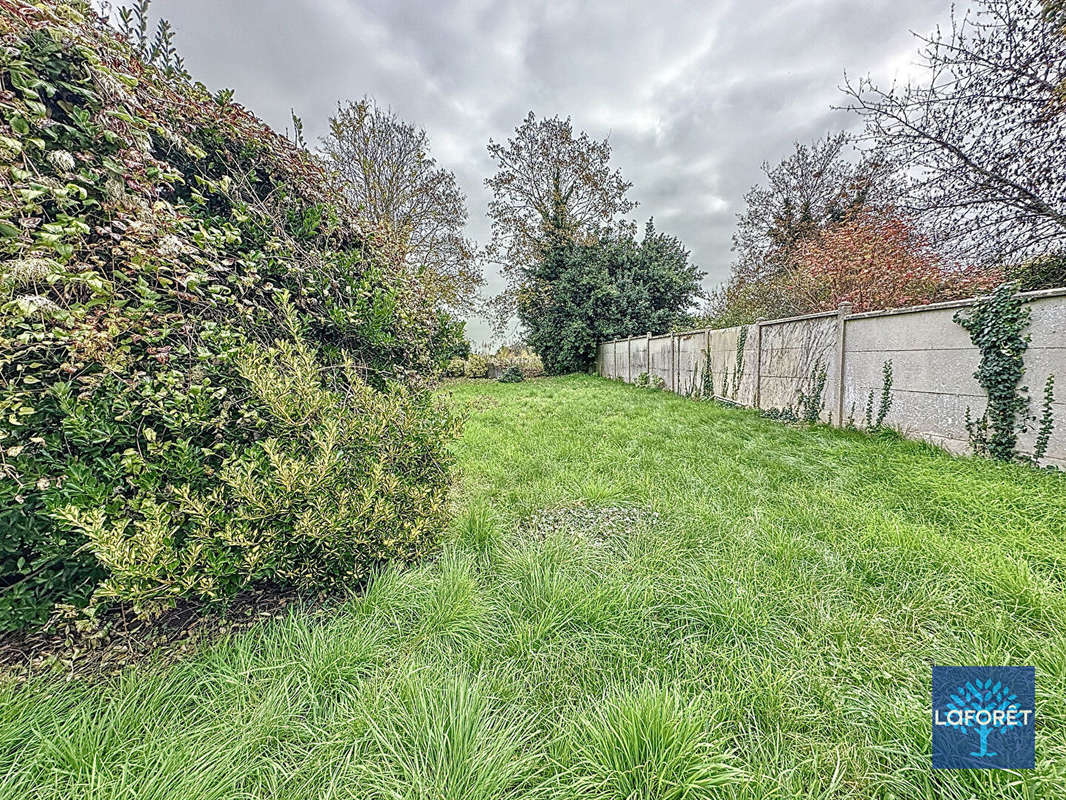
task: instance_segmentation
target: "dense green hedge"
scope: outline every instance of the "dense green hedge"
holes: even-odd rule
[[[181,596],[215,598],[262,580],[313,587],[357,579],[379,560],[414,558],[431,545],[442,524],[451,420],[425,393],[426,379],[442,366],[452,344],[446,323],[383,237],[360,229],[316,161],[229,99],[146,66],[84,3],[0,1],[0,524],[0,631],[42,621],[57,602],[128,601],[150,614]]]

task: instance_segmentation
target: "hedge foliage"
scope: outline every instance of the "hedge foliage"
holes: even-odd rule
[[[444,375],[451,377],[477,378],[496,377],[511,369],[517,370],[523,378],[539,377],[544,375],[544,367],[540,356],[527,349],[514,350],[508,347],[501,347],[494,355],[470,353],[466,358],[456,357],[451,358],[445,368]]]
[[[543,249],[539,259],[522,269],[524,287],[518,298],[519,318],[527,329],[529,346],[541,356],[545,370],[549,375],[587,371],[594,362],[598,342],[670,329],[700,295],[701,270],[689,261],[689,254],[678,238],[657,231],[650,219],[639,241],[633,224],[623,223],[578,241],[557,233]]]
[[[452,420],[427,394],[428,379],[445,362],[455,334],[385,237],[359,228],[317,161],[231,100],[149,66],[83,2],[0,0],[0,552],[0,631],[40,622],[56,603],[130,602],[150,614],[182,597],[219,598],[260,580],[315,588],[358,579],[380,560],[415,558],[431,545],[442,525]]]

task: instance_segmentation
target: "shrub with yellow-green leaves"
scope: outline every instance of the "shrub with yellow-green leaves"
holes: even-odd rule
[[[463,377],[465,372],[466,359],[459,356],[454,356],[448,361],[443,374],[448,377]]]
[[[544,375],[544,366],[540,357],[527,349],[518,350],[502,347],[493,355],[487,355],[472,353],[465,359],[457,357],[450,359],[443,373],[450,377],[485,378],[497,378],[508,370],[517,370],[523,378],[539,377]]]
[[[178,485],[164,503],[155,492],[140,492],[116,515],[99,508],[63,507],[56,514],[81,535],[107,573],[93,597],[129,602],[136,612],[150,615],[182,597],[222,598],[245,586],[265,582],[311,589],[358,585],[375,563],[416,560],[431,549],[445,520],[449,457],[445,445],[454,423],[434,396],[393,383],[378,391],[364,381],[356,364],[350,360],[324,372],[311,347],[296,333],[268,348],[250,346],[236,356],[237,369],[250,390],[244,407],[263,421],[270,434],[226,461],[208,486]],[[149,436],[149,451],[159,440]]]
[[[497,371],[502,372],[511,368],[517,368],[524,378],[539,377],[544,375],[544,366],[540,356],[527,349],[514,351],[504,348],[493,357],[492,361]]]
[[[484,378],[488,376],[490,365],[488,359],[483,355],[476,353],[472,353],[465,361],[463,375],[468,378]]]
[[[426,395],[427,381],[445,364],[451,333],[388,236],[362,229],[318,161],[221,93],[151,67],[84,2],[0,0],[0,632],[42,621],[57,603],[129,601],[150,612],[180,597],[220,598],[261,580],[315,588],[355,580],[377,561],[416,558],[439,531],[451,423]]]

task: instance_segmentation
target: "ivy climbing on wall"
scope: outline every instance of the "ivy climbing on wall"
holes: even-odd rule
[[[1053,412],[1054,394],[1054,375],[1049,375],[1045,384],[1043,400],[1041,408],[1041,416],[1035,441],[1033,457],[1035,461],[1041,460],[1046,454],[1054,424]]]
[[[827,367],[819,360],[813,368],[808,382],[811,388],[810,392],[800,391],[798,397],[798,418],[811,425],[817,423],[825,406],[824,395],[828,375]]]
[[[886,360],[882,366],[882,383],[880,401],[875,420],[874,413],[874,389],[869,390],[865,408],[865,421],[867,430],[879,430],[883,428],[885,420],[892,406],[893,365],[891,360]],[[849,426],[853,427],[854,408]]]
[[[732,381],[732,394],[733,400],[737,398],[743,374],[744,355],[748,333],[748,326],[741,326],[737,340],[735,370]]]
[[[1018,435],[1029,430],[1029,424],[1037,420],[1029,414],[1030,402],[1027,386],[1021,385],[1025,371],[1024,356],[1030,341],[1028,330],[1031,315],[1015,283],[1003,283],[990,296],[977,300],[972,307],[955,313],[954,320],[969,332],[970,338],[981,354],[980,361],[974,376],[988,395],[988,405],[983,415],[975,420],[967,408],[966,428],[975,452],[1003,461],[1029,461],[1043,457],[1053,425],[1051,402],[1054,377],[1050,375],[1045,387],[1044,412],[1040,421],[1033,458],[1026,458],[1017,453]]]
[[[715,389],[711,351],[709,345],[704,352],[704,361],[702,373],[702,382],[700,394],[704,398],[713,399],[715,395]]]

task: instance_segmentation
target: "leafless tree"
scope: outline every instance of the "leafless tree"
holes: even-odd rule
[[[734,276],[755,282],[787,270],[791,255],[798,244],[825,229],[827,225],[840,221],[851,212],[870,206],[884,206],[892,203],[898,190],[894,167],[888,160],[874,153],[849,159],[850,138],[843,132],[807,144],[796,143],[792,154],[774,166],[764,162],[765,184],[754,185],[744,196],[745,208],[738,214],[737,227],[733,235]]]
[[[979,0],[975,9],[962,15],[953,12],[950,29],[919,37],[924,78],[901,86],[879,87],[867,77],[854,82],[845,77],[846,106],[865,118],[867,138],[908,168],[909,184],[904,206],[918,213],[938,245],[960,259],[975,263],[1013,262],[1066,248],[1066,39],[1062,3],[1033,0]]]
[[[379,107],[370,97],[340,105],[336,116],[330,118],[330,135],[320,141],[321,148],[353,206],[372,223],[385,226],[401,243],[412,269],[422,273],[442,304],[455,311],[468,311],[474,304],[478,287],[483,283],[476,245],[463,235],[467,220],[466,199],[451,171],[439,166],[429,154],[429,139],[426,131],[401,120],[393,111]]]
[[[489,140],[488,151],[497,164],[497,173],[484,181],[494,196],[489,205],[493,236],[488,255],[500,264],[509,284],[508,290],[494,303],[499,316],[505,316],[513,307],[520,270],[540,257],[544,244],[553,236],[577,238],[590,234],[636,207],[636,203],[624,198],[632,184],[621,177],[620,171],[610,167],[611,147],[608,140],[595,141],[584,132],[575,137],[570,118],[550,117],[539,121],[531,110],[505,144]]]

